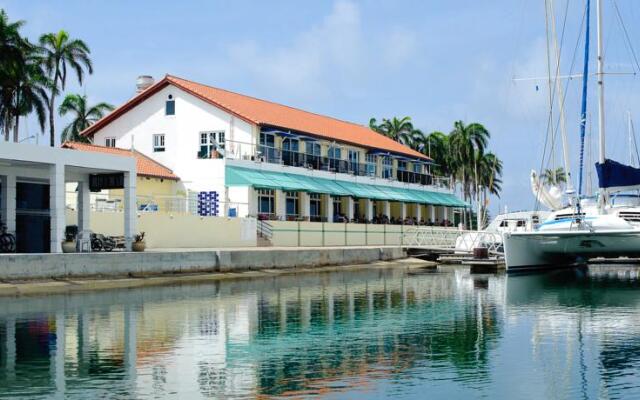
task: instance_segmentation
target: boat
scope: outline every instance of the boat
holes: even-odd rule
[[[525,211],[507,212],[497,215],[491,223],[483,230],[475,232],[467,232],[459,236],[456,240],[454,252],[457,254],[467,254],[472,252],[474,248],[481,247],[486,247],[492,253],[503,253],[503,242],[502,235],[507,232],[525,232],[534,230],[541,222],[546,219],[550,212],[541,210],[539,211]]]
[[[596,165],[599,187],[596,198],[582,198],[582,158],[578,193],[568,190],[569,204],[565,207],[554,211],[535,230],[528,232],[504,232],[503,237],[506,268],[508,272],[564,267],[584,262],[593,257],[617,258],[622,256],[635,257],[640,256],[640,203],[627,204],[623,201],[616,202],[617,198],[624,199],[619,193],[640,188],[640,169],[607,159],[605,154],[604,101],[604,61],[602,31],[602,0],[596,0],[597,34],[598,98],[599,159]],[[581,115],[581,145],[584,149],[584,131],[586,123],[586,92],[588,76],[589,31],[590,0],[586,1],[586,32]],[[568,164],[565,145],[565,166]]]

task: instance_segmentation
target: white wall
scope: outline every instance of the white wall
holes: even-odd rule
[[[224,160],[208,159],[203,160],[196,158],[199,150],[200,131],[225,131],[226,140],[250,143],[255,143],[255,129],[253,125],[203,101],[175,87],[170,85],[151,96],[97,132],[94,137],[94,144],[105,145],[105,137],[116,137],[116,147],[127,148],[132,147],[166,166],[179,176],[187,189],[198,191],[217,190],[222,197],[224,191]],[[165,134],[165,152],[153,152],[153,134]],[[170,93],[176,101],[174,116],[165,116],[165,103]]]

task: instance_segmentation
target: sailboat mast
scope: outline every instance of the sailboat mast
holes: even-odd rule
[[[560,128],[563,152],[564,170],[566,185],[566,193],[572,193],[574,192],[570,169],[569,148],[566,129],[566,122],[564,104],[564,93],[561,80],[559,79],[560,71],[560,50],[558,45],[555,18],[555,8],[553,0],[549,0],[550,14],[552,34],[556,64],[555,67],[555,75],[556,93],[558,98],[558,102],[560,115]]]
[[[603,17],[602,6],[602,0],[596,0],[597,8],[597,77],[599,101],[598,117],[599,137],[599,163],[604,164],[606,156],[605,155],[605,125],[604,102],[604,64],[603,41],[603,30],[602,21]]]

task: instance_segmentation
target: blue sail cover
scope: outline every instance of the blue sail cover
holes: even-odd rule
[[[596,169],[600,188],[608,189],[611,191],[615,191],[629,189],[633,187],[640,187],[640,169],[636,168],[608,159],[606,159],[604,163],[596,163]]]

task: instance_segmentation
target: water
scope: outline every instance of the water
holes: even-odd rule
[[[69,398],[74,399],[129,398],[252,398],[257,397],[390,398],[588,399],[603,398],[640,398],[640,270],[633,267],[602,267],[526,276],[474,275],[459,269],[436,273],[400,267],[396,268],[281,276],[204,284],[107,291],[80,294],[0,299],[0,398]]]

